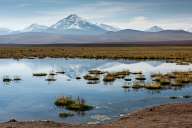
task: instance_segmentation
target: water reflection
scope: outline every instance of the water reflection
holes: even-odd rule
[[[0,84],[6,86],[0,86],[0,121],[3,122],[8,120],[11,118],[15,118],[19,120],[52,120],[60,122],[75,123],[84,123],[92,121],[94,117],[99,117],[95,115],[105,115],[101,118],[107,117],[111,118],[119,116],[121,114],[125,114],[130,111],[154,105],[176,102],[191,102],[192,98],[180,98],[172,100],[168,97],[173,96],[180,96],[189,95],[192,90],[191,83],[183,87],[169,87],[159,90],[149,90],[142,88],[130,88],[125,86],[133,86],[133,82],[138,82],[141,84],[147,84],[151,82],[150,74],[159,72],[164,73],[175,71],[192,71],[192,65],[177,65],[173,63],[166,63],[163,61],[142,61],[144,62],[125,60],[100,60],[78,59],[53,59],[47,58],[45,59],[25,59],[17,61],[10,59],[0,59],[0,77],[1,79]],[[71,117],[63,119],[58,116],[58,113],[66,111],[55,106],[54,103],[55,99],[60,96],[67,96],[80,97],[85,98],[87,102],[96,108],[85,113],[84,112],[80,112]],[[103,81],[104,76],[105,74],[95,76],[99,78],[99,80],[84,80],[83,76],[85,76],[89,71],[94,69],[98,69],[105,72],[110,72],[126,70],[129,70],[133,73],[123,78],[110,82]],[[4,75],[8,75],[13,80],[17,75],[22,80],[16,81],[3,82]],[[47,76],[39,77],[33,76],[33,73],[42,73],[40,72],[49,74]],[[143,72],[143,76],[137,72]],[[94,118],[94,120],[98,121],[97,118]],[[144,80],[140,78],[146,78]]]

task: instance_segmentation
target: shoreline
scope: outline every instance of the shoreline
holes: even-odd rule
[[[115,121],[110,124],[98,124],[94,125],[86,124],[74,125],[72,124],[58,123],[51,121],[31,121],[17,122],[17,121],[13,119],[8,122],[2,123],[0,123],[0,128],[7,128],[11,127],[18,128],[16,127],[23,128],[62,128],[60,127],[67,128],[127,128],[129,125],[129,128],[152,128],[156,127],[161,128],[167,127],[182,128],[192,127],[192,121],[191,123],[192,113],[192,103],[178,103],[174,104],[169,104],[152,107],[142,109],[135,111],[134,111]]]

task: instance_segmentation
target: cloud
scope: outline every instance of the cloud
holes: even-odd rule
[[[15,29],[20,29],[26,27],[32,23],[36,23],[46,25],[50,25],[65,17],[70,14],[74,13],[80,16],[93,22],[104,23],[123,28],[139,29],[143,30],[149,27],[154,25],[158,25],[167,28],[173,28],[177,29],[183,28],[187,28],[192,22],[191,14],[186,13],[180,14],[175,13],[177,10],[173,8],[168,14],[172,14],[171,16],[164,12],[167,10],[163,10],[162,7],[165,8],[170,7],[164,2],[145,2],[147,1],[136,2],[125,0],[114,1],[110,0],[95,1],[83,3],[84,2],[76,2],[72,1],[71,6],[68,5],[70,2],[62,0],[43,0],[39,2],[38,6],[36,1],[35,5],[30,2],[26,3],[17,3],[17,8],[24,8],[21,15],[11,14],[13,16],[7,15],[0,15],[1,20],[0,22],[0,26],[7,27]],[[37,9],[34,7],[41,7]]]

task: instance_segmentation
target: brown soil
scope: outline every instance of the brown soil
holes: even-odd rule
[[[162,105],[157,107],[149,108],[142,110],[137,111],[132,113],[127,116],[120,119],[110,124],[100,125],[75,125],[61,124],[47,121],[31,122],[13,122],[15,121],[3,123],[0,124],[0,128],[192,128],[192,103],[188,103],[190,104],[182,104]]]
[[[154,47],[150,46],[142,47],[94,47],[58,47],[56,46],[52,47],[40,46],[34,47],[24,46],[26,47],[17,46],[13,47],[9,46],[0,46],[0,58],[13,58],[17,59],[24,58],[36,57],[41,58],[47,57],[56,58],[90,58],[103,59],[107,58],[114,59],[161,59],[165,60],[166,59],[182,60],[192,62],[192,46],[160,46]]]

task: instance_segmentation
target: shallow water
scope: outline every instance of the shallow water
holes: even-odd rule
[[[169,96],[177,96],[190,95],[192,90],[192,86],[188,86],[178,89],[170,89],[154,91],[144,89],[134,90],[126,90],[120,87],[127,83],[123,80],[116,80],[115,82],[108,84],[101,82],[93,85],[87,84],[87,81],[83,80],[75,80],[76,76],[83,76],[91,69],[98,69],[111,72],[124,70],[141,71],[149,78],[150,73],[156,72],[160,72],[164,73],[174,71],[192,71],[192,65],[177,65],[173,63],[167,63],[163,61],[143,61],[117,60],[110,60],[68,59],[53,59],[47,58],[45,59],[35,59],[31,60],[27,59],[18,60],[6,59],[0,59],[0,79],[1,77],[0,86],[0,122],[8,121],[9,119],[14,118],[18,120],[51,120],[59,122],[75,123],[102,122],[110,121],[119,118],[119,116],[138,109],[151,106],[175,102],[191,102],[192,99],[170,99]],[[61,96],[68,96],[84,98],[88,104],[95,106],[95,109],[84,113],[75,113],[75,116],[63,119],[58,116],[59,112],[67,111],[62,108],[59,108],[54,105],[54,101]],[[57,80],[53,82],[44,81],[46,77],[33,77],[32,74],[36,72],[46,72],[48,73],[53,70],[56,71],[64,71],[67,73],[54,76]],[[22,81],[17,82],[3,83],[2,79],[5,75],[9,75],[11,78],[17,75],[21,77]],[[147,79],[146,82],[151,80]]]

